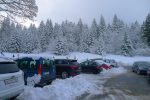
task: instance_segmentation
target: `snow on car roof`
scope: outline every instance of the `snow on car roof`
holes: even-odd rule
[[[29,54],[31,55],[27,55],[19,57],[20,58],[25,58],[26,57],[31,58],[35,60],[40,59],[38,58],[43,58],[47,59],[54,60],[54,58],[48,55],[47,56],[43,55],[35,55]]]

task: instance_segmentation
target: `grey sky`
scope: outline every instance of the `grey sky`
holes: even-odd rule
[[[36,19],[39,21],[44,20],[44,21],[49,18],[52,19],[53,23],[56,22],[60,23],[63,21],[67,19],[70,21],[77,22],[79,18],[82,18],[83,22],[88,24],[92,22],[93,18],[96,18],[98,22],[101,15],[101,14],[103,15],[106,21],[107,22],[111,22],[114,15],[115,14],[117,14],[119,18],[124,20],[126,23],[130,23],[135,21],[136,20],[142,23],[142,22],[150,11],[150,0],[38,0],[36,1],[39,8],[39,11],[38,16]]]

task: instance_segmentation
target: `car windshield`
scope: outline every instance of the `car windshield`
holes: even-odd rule
[[[15,62],[0,62],[0,74],[12,73],[20,71],[19,70],[19,69],[16,64]]]

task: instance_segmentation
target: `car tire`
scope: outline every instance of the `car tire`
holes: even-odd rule
[[[65,71],[61,73],[61,78],[64,79],[68,78],[69,76],[69,74]]]
[[[132,67],[132,72],[135,72],[133,68]]]

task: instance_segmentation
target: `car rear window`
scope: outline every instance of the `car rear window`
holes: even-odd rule
[[[55,64],[69,64],[68,61],[64,60],[55,60]]]
[[[20,71],[19,70],[19,69],[16,63],[14,62],[0,62],[0,74],[12,73]]]
[[[76,65],[80,65],[79,64],[76,60],[72,60],[71,62],[70,60],[70,64]]]
[[[43,68],[48,68],[53,66],[53,61],[51,60],[44,60],[43,63]]]

